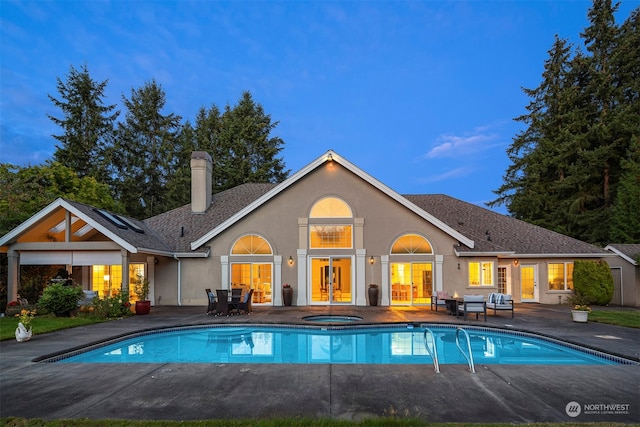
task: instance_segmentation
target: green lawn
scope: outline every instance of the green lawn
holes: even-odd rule
[[[36,335],[54,331],[103,322],[110,320],[82,313],[75,317],[56,317],[53,315],[36,316],[32,324],[33,333]],[[0,319],[0,340],[15,339],[15,331],[18,325],[18,317],[4,317]]]
[[[600,310],[594,309],[589,315],[588,320],[596,322],[628,327],[635,328],[640,328],[640,310]]]

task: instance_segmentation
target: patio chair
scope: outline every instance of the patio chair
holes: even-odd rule
[[[229,315],[229,290],[217,289],[216,291],[217,303],[215,311],[215,315]]]
[[[232,288],[231,293],[231,298],[228,304],[229,308],[229,314],[239,314],[239,305],[241,302],[242,292],[243,288]]]
[[[476,319],[478,319],[480,313],[484,313],[484,320],[487,321],[487,311],[486,302],[483,295],[464,295],[462,302],[459,303],[456,315],[456,317],[459,317],[460,313],[463,313],[465,322],[467,319],[467,313],[476,313]]]
[[[490,293],[488,299],[487,308],[494,311],[494,316],[497,316],[497,311],[502,310],[507,310],[511,311],[511,317],[514,318],[514,302],[512,297],[510,294],[496,293]]]
[[[447,291],[436,291],[438,292],[433,292],[431,299],[431,308],[432,312],[433,310],[437,311],[439,306],[444,308],[446,305],[445,299],[449,299],[449,296]]]
[[[252,310],[251,304],[252,300],[252,296],[254,291],[252,288],[249,292],[245,293],[243,300],[238,304],[238,313],[243,312],[246,314],[250,314]]]
[[[206,288],[205,291],[207,295],[208,300],[207,315],[214,314],[215,314],[216,306],[216,299],[215,295],[211,290],[210,288]]]

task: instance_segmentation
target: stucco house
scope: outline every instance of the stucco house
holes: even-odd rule
[[[100,296],[126,289],[138,273],[151,281],[151,298],[154,305],[207,305],[205,289],[253,288],[253,305],[282,305],[282,284],[289,283],[294,290],[293,305],[368,305],[368,284],[379,284],[380,306],[429,306],[433,292],[444,290],[455,296],[501,292],[512,294],[516,303],[560,303],[571,293],[573,261],[577,259],[616,259],[619,255],[586,243],[441,194],[401,195],[330,149],[279,184],[246,184],[212,195],[211,186],[212,159],[205,151],[191,154],[192,181],[192,204],[140,221],[60,198],[0,239],[0,246],[9,259],[9,299],[15,299],[19,281],[19,266],[33,264],[58,265],[66,268],[84,289],[97,291]]]

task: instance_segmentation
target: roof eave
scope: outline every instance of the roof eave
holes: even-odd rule
[[[613,252],[614,254],[619,256],[636,267],[638,265],[637,261],[622,252],[613,246],[612,245],[608,245],[603,249]]]

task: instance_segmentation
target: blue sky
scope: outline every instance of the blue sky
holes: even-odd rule
[[[62,133],[46,116],[62,117],[47,95],[57,97],[56,77],[65,80],[71,64],[78,69],[85,63],[94,81],[108,80],[105,102],[122,108],[122,96],[130,97],[131,91],[154,78],[166,90],[166,113],[172,112],[192,121],[200,107],[234,105],[246,89],[279,124],[273,134],[286,142],[282,153],[286,166],[295,172],[331,148],[401,194],[443,193],[479,205],[493,199],[509,162],[504,152],[522,126],[512,119],[525,113],[528,102],[520,87],[535,88],[540,84],[543,67],[556,34],[581,46],[579,34],[586,26],[590,1],[203,1],[0,1],[0,162],[25,166],[39,164],[52,157],[56,144],[51,135]],[[623,0],[616,18],[620,25],[640,2]]]

